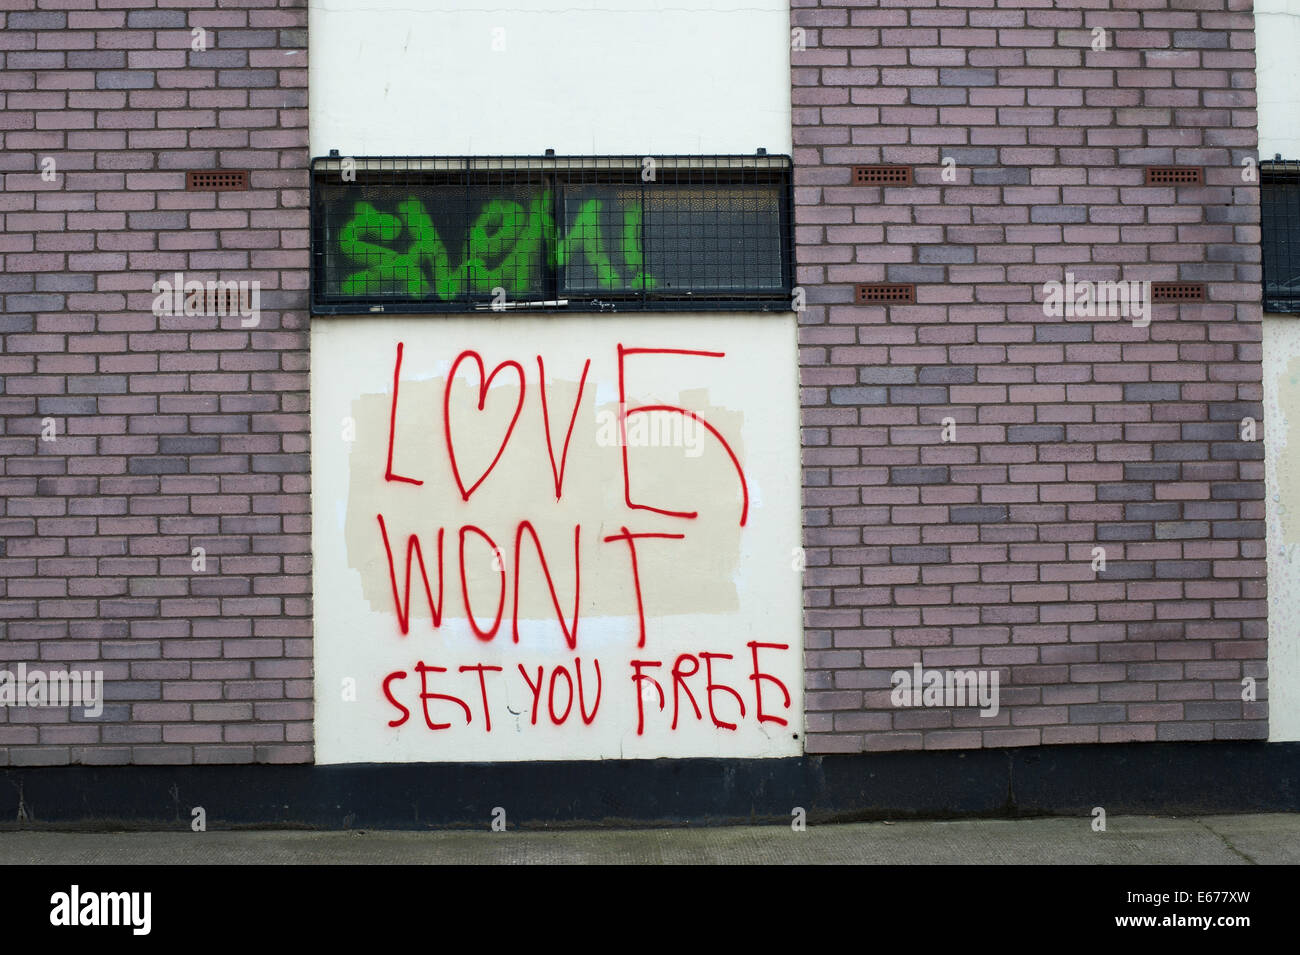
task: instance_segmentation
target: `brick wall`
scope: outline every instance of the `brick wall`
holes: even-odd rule
[[[0,0],[0,445],[0,667],[102,669],[108,705],[97,722],[62,709],[0,708],[0,761],[8,764],[297,762],[311,759],[307,246],[306,4],[302,0],[152,5],[138,0]],[[256,280],[262,285],[260,324],[246,329],[240,317],[156,317],[151,286],[179,270],[188,279]],[[185,169],[250,168],[248,192],[185,192]],[[206,570],[193,571],[192,552],[206,550]],[[54,160],[55,181],[40,177],[46,156]],[[41,440],[44,419],[53,419],[55,441]],[[191,49],[199,27],[206,30],[206,51]]]
[[[1247,0],[891,0],[842,3],[795,0],[791,23],[804,29],[805,50],[792,51],[798,276],[811,306],[802,315],[809,752],[1266,737],[1263,442],[1238,440],[1241,419],[1261,416],[1258,195],[1239,167],[1256,146],[1252,15]],[[1071,270],[1078,279],[1205,280],[1210,305],[1156,305],[1147,329],[1123,319],[1045,318],[1043,285]],[[1002,681],[1002,711],[991,720],[970,709],[898,708],[890,704],[890,674],[918,661],[928,668],[997,668]],[[852,163],[917,163],[915,187],[882,189],[849,186]],[[917,282],[916,306],[852,306],[854,282]],[[1160,163],[1204,165],[1205,188],[1145,188],[1142,165]],[[1258,678],[1260,703],[1242,703],[1243,676]],[[941,442],[941,418],[956,420],[956,441]],[[1107,50],[1093,52],[1093,27],[1106,28]],[[942,180],[942,158],[955,159],[955,182]],[[1106,571],[1091,569],[1096,546],[1106,548]]]

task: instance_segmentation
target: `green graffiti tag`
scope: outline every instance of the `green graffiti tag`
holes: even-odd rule
[[[641,239],[642,209],[634,202],[622,210],[621,269],[608,249],[602,229],[602,200],[592,198],[581,205],[567,233],[559,237],[551,213],[551,193],[543,192],[526,207],[507,199],[494,199],[485,204],[471,226],[456,265],[423,204],[413,196],[396,205],[396,215],[380,211],[366,201],[357,202],[352,217],[339,233],[339,250],[344,257],[363,268],[344,277],[340,290],[343,295],[366,295],[384,289],[415,298],[454,299],[468,292],[489,293],[498,287],[515,296],[534,291],[543,260],[550,269],[563,269],[584,260],[594,273],[596,285],[604,291],[654,289],[656,280],[645,272]],[[404,239],[405,252],[393,247]]]

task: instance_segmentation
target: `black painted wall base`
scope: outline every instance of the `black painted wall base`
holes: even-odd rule
[[[5,769],[0,794],[0,828],[189,829],[194,807],[204,807],[208,829],[247,827],[339,829],[488,827],[495,807],[505,808],[509,828],[788,823],[796,806],[805,809],[809,822],[912,818],[999,817],[1088,813],[1099,805],[1109,813],[1169,814],[1300,811],[1300,743],[1218,742],[1127,744],[814,756],[788,759],[718,759],[300,766],[266,765],[216,766],[37,767]]]

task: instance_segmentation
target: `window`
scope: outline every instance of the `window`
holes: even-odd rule
[[[702,309],[790,310],[793,280],[790,159],[760,153],[754,156],[692,157],[316,158],[312,164],[312,310],[317,314],[527,310],[609,311]]]
[[[1270,312],[1300,312],[1300,161],[1282,161],[1278,160],[1261,162],[1261,231],[1264,310]]]

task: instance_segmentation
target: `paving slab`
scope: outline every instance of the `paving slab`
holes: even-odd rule
[[[1300,864],[1300,813],[1190,817],[1124,816],[1108,818],[1105,832],[1093,831],[1091,817],[1004,820],[908,821],[809,826],[802,832],[783,826],[609,830],[605,829],[524,830],[352,831],[67,832],[22,830],[0,832],[0,864],[478,864],[822,864],[1206,864],[1211,865]]]

